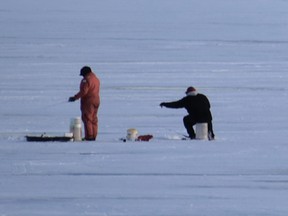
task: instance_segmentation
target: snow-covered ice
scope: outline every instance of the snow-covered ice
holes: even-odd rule
[[[0,216],[76,215],[117,216],[164,216],[189,215],[237,216],[256,215],[286,216],[288,212],[288,150],[287,141],[288,103],[287,99],[288,65],[288,0],[201,0],[125,0],[121,1],[75,0],[10,0],[0,2],[0,66]],[[101,105],[99,113],[99,133],[97,142],[59,142],[39,143],[26,142],[25,134],[63,134],[69,131],[70,119],[80,115],[79,102],[69,104],[66,99],[78,91],[80,79],[78,70],[85,65],[90,65],[101,80]],[[160,109],[159,102],[181,99],[189,85],[195,86],[199,92],[206,94],[211,101],[216,141],[181,141],[181,135],[186,133],[182,123],[186,110]],[[149,142],[121,142],[118,138],[125,137],[127,128],[137,128],[140,134],[153,134],[154,138]]]

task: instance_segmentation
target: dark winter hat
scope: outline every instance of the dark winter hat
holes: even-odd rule
[[[83,76],[84,76],[90,73],[91,72],[92,72],[91,68],[87,66],[84,66],[80,71],[80,75]]]
[[[185,93],[187,94],[191,92],[196,92],[196,89],[194,87],[190,86],[191,87],[188,87]]]

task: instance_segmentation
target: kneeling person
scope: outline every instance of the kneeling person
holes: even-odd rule
[[[198,93],[194,87],[188,87],[186,91],[186,96],[183,98],[177,101],[169,102],[163,102],[159,105],[162,107],[173,108],[185,108],[189,114],[183,118],[183,122],[188,134],[191,139],[195,139],[196,136],[193,127],[196,123],[207,123],[208,125],[208,136],[209,140],[213,140],[215,136],[213,131],[212,120],[212,115],[210,111],[210,103],[207,97],[203,94]]]

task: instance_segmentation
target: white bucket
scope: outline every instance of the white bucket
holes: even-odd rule
[[[138,137],[138,131],[136,129],[132,128],[128,129],[127,132],[126,139],[129,141],[135,141]]]
[[[82,124],[81,126],[82,120],[81,122],[81,117],[77,117],[72,119],[71,118],[70,125],[70,132],[74,134],[73,135],[74,141],[82,141]]]
[[[196,126],[196,139],[205,140],[203,139],[208,139],[208,124],[206,123],[197,123]]]

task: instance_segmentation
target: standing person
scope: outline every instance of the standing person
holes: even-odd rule
[[[81,69],[80,74],[80,76],[84,76],[80,84],[80,90],[76,95],[69,98],[69,102],[73,102],[76,100],[81,99],[81,106],[82,120],[84,124],[85,136],[85,140],[90,141],[96,140],[96,139],[98,132],[98,119],[97,114],[100,103],[99,88],[100,90],[100,82],[96,75],[92,72],[91,68],[87,66],[85,66]]]
[[[198,93],[196,89],[193,87],[188,87],[186,91],[186,96],[181,99],[177,101],[169,102],[162,102],[160,105],[162,109],[163,105],[164,107],[171,108],[185,108],[189,114],[183,118],[183,122],[188,134],[191,139],[195,139],[196,136],[193,127],[196,123],[208,123],[208,136],[209,140],[213,140],[215,136],[213,131],[212,120],[212,116],[210,110],[210,103],[208,99],[205,95]]]

